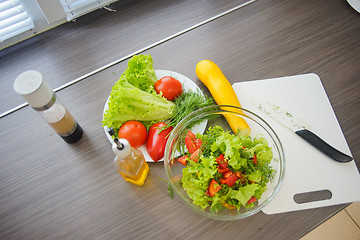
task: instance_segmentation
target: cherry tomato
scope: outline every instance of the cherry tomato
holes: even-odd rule
[[[172,131],[173,127],[168,127],[168,128],[164,130],[158,129],[167,125],[163,122],[159,122],[154,124],[150,127],[146,144],[147,151],[152,159],[156,162],[163,158],[164,154],[165,147],[167,142],[169,133]]]
[[[120,128],[118,134],[119,138],[123,138],[127,139],[132,147],[137,148],[143,145],[146,141],[147,135],[147,131],[144,125],[141,123],[137,121],[132,120],[132,121],[125,122]]]
[[[155,83],[154,87],[156,92],[159,94],[162,92],[162,94],[167,100],[172,101],[182,93],[183,89],[182,90],[182,85],[179,81],[172,77],[168,76],[164,76]]]

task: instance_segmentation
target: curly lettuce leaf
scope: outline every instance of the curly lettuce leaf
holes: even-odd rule
[[[157,79],[155,72],[153,68],[153,60],[151,55],[135,55],[128,61],[128,68],[124,71],[123,76],[130,84],[139,89],[146,92],[156,94],[154,89],[154,85]]]
[[[250,198],[255,195],[255,193],[259,188],[260,186],[257,184],[248,184],[247,186],[241,187],[237,190],[230,189],[228,196],[228,198],[237,200],[240,203],[235,205],[238,209],[242,206],[246,206]]]
[[[156,93],[154,89],[154,84],[157,80],[153,67],[151,55],[140,55],[138,56],[134,56],[128,63],[128,67],[112,88],[108,104],[108,108],[105,112],[102,120],[103,126],[107,126],[116,130],[119,129],[122,124],[130,120],[135,120],[143,122],[149,122],[162,120],[170,118],[173,114],[175,106],[173,102],[169,101]]]

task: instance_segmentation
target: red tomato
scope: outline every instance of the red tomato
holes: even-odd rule
[[[250,204],[258,200],[253,196],[249,199],[251,200],[248,200],[248,204]]]
[[[185,166],[187,165],[187,163],[188,157],[185,155],[181,157],[176,160],[178,161]]]
[[[201,153],[201,151],[202,150],[199,149],[195,150],[195,152],[191,154],[190,159],[196,162],[200,161],[199,160],[199,157]]]
[[[202,146],[202,140],[198,139],[196,139],[195,144],[196,148],[201,148]]]
[[[154,86],[156,92],[159,94],[162,92],[162,94],[167,100],[172,101],[182,93],[182,85],[179,81],[174,78],[169,76],[164,76],[166,77],[163,77],[156,82]]]
[[[233,174],[234,175],[229,176],[225,181],[228,186],[231,187],[233,186],[238,179],[238,178],[237,176]]]
[[[224,174],[230,171],[229,168],[225,167],[227,168],[220,168],[218,165],[218,172],[222,174]]]
[[[127,139],[132,147],[137,148],[144,144],[146,141],[147,135],[147,131],[144,125],[141,123],[137,121],[128,121],[123,124],[120,128],[118,134],[119,138],[123,138]]]
[[[241,173],[242,172],[235,172],[235,175],[239,178],[241,183],[245,183],[246,181],[246,176]]]
[[[257,155],[255,153],[254,156],[252,160],[253,160],[254,164],[257,164]]]
[[[226,178],[226,179],[233,175],[234,174],[230,171],[229,171],[224,174],[224,178]]]
[[[220,178],[220,183],[222,184],[226,184],[226,179],[224,178]]]
[[[227,168],[227,164],[228,165],[226,160],[225,159],[223,154],[219,154],[221,155],[217,158],[216,159],[217,163],[218,161],[219,168],[223,168],[221,169]]]
[[[169,127],[166,129],[162,131],[158,128],[161,128],[167,125],[163,122],[159,122],[152,125],[149,130],[148,137],[146,143],[147,152],[148,152],[150,156],[155,162],[160,160],[164,156],[164,152],[165,148],[168,138],[169,133],[172,131],[173,127]]]
[[[222,190],[222,188],[218,182],[216,180],[212,179],[211,180],[208,188],[209,194],[210,196],[214,196],[216,192],[217,193],[221,188]]]
[[[196,150],[197,149],[196,142],[196,138],[195,134],[190,131],[187,134],[187,135],[185,139],[185,144],[190,154],[193,154]]]

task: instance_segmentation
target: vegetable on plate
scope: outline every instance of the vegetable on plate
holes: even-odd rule
[[[129,61],[126,69],[112,88],[109,98],[107,102],[102,121],[103,125],[114,129],[120,138],[122,137],[128,139],[131,145],[136,148],[141,147],[145,142],[147,151],[154,161],[160,160],[164,155],[164,151],[168,135],[175,126],[186,116],[196,110],[203,107],[209,106],[214,104],[213,98],[204,96],[200,91],[192,91],[192,89],[183,89],[182,82],[171,76],[165,76],[160,79],[158,79],[153,68],[153,58],[149,55],[135,55]],[[192,159],[196,159],[196,155],[193,155]],[[144,130],[144,128],[149,131],[147,134]]]
[[[164,154],[165,147],[170,133],[172,131],[173,127],[166,127],[166,123],[162,122],[158,122],[151,126],[148,134],[148,138],[146,142],[146,147],[147,151],[152,159],[156,162],[163,158]],[[162,128],[166,128],[163,131]]]
[[[127,139],[129,142],[131,147],[138,148],[143,145],[146,141],[147,137],[147,131],[144,125],[140,122],[133,120],[126,122],[120,127],[118,134],[118,137]]]
[[[167,100],[172,101],[177,97],[178,97],[182,94],[183,90],[182,85],[178,80],[170,76],[165,76],[155,82],[154,88],[157,94],[160,94],[167,99]]]
[[[212,97],[208,97],[203,95],[200,91],[195,91],[189,90],[187,91],[183,91],[183,93],[173,101],[175,105],[175,106],[172,117],[168,118],[167,125],[170,126],[175,127],[181,120],[191,113],[201,108],[213,105],[214,101]],[[193,123],[196,124],[196,122]]]
[[[165,79],[172,78],[177,82],[175,85],[171,79],[171,84],[167,83],[162,84],[162,93],[179,93],[181,86],[181,91],[180,95],[176,94],[175,100],[170,101],[155,91],[155,84],[162,79],[157,79],[153,65],[153,58],[149,55],[135,55],[129,60],[127,68],[112,88],[107,104],[108,108],[105,110],[102,122],[105,127],[114,128],[117,132],[121,125],[126,122],[132,120],[140,121],[148,130],[152,124],[157,122],[167,120],[169,126],[174,127],[178,123],[186,116],[192,112],[200,108],[212,105],[214,102],[211,97],[206,97],[198,91],[182,89],[181,83],[176,79],[167,75]],[[168,86],[166,90],[164,86]]]

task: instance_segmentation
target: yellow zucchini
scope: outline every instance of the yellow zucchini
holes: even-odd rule
[[[196,66],[196,75],[200,80],[209,90],[215,101],[219,105],[230,105],[238,107],[241,107],[240,103],[230,83],[226,78],[218,66],[213,62],[209,60],[203,60],[198,62]],[[235,115],[228,115],[224,115],[228,123],[234,133],[238,133],[242,135],[249,134],[250,132],[250,127],[243,118]],[[239,114],[243,114],[241,110],[239,110]]]

